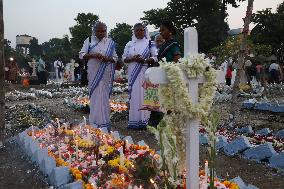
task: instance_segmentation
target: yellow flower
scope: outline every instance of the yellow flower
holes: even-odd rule
[[[120,160],[121,159],[118,158],[108,161],[108,164],[113,167],[119,166]]]
[[[115,148],[111,146],[109,146],[106,153],[109,154],[113,153],[113,152]]]

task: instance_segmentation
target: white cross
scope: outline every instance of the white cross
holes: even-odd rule
[[[199,126],[200,122],[197,118],[193,118],[195,119],[188,120],[186,124],[187,125],[186,136],[186,166],[187,174],[186,185],[191,189],[199,189]],[[198,37],[197,32],[195,28],[190,27],[184,30],[184,52],[185,56],[194,55],[198,54]],[[156,67],[146,69],[145,75],[145,79],[149,81],[154,84],[167,84],[168,80],[164,69]],[[186,78],[189,90],[189,94],[192,100],[193,105],[198,103],[198,87],[199,83],[204,83],[205,81],[204,76],[197,78]],[[224,82],[224,73],[218,70],[217,76],[217,80],[219,83]]]
[[[32,76],[37,76],[36,71],[36,65],[37,63],[33,57],[32,62],[28,62],[28,63],[32,68],[33,69]]]

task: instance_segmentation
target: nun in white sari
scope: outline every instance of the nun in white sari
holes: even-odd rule
[[[149,63],[154,63],[154,61],[157,61],[157,49],[154,43],[150,39],[147,29],[143,24],[139,23],[134,26],[133,31],[134,29],[132,40],[127,43],[124,50],[124,53],[122,57],[123,61],[128,64],[128,73],[129,95],[129,103],[130,103],[128,128],[137,129],[141,129],[146,128],[150,114],[150,112],[146,110],[141,110],[144,100],[144,88],[142,87],[144,80],[144,75]]]
[[[80,52],[79,53],[79,57],[82,59],[88,60],[88,71],[88,83],[90,103],[90,111],[89,120],[90,124],[99,127],[106,127],[110,129],[111,125],[110,118],[110,110],[109,99],[112,89],[115,68],[115,64],[117,60],[117,57],[115,49],[115,44],[113,40],[107,37],[107,28],[105,24],[101,22],[97,22],[93,27],[93,31],[90,42],[89,38],[86,39]]]

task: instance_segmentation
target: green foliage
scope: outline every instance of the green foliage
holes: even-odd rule
[[[57,58],[61,58],[63,62],[68,62],[78,54],[78,52],[73,52],[75,51],[71,48],[71,44],[68,36],[66,34],[62,39],[58,38],[53,38],[48,41],[43,43],[42,46],[43,51],[46,57],[46,61],[51,62],[55,61]]]
[[[284,34],[283,36],[284,30],[284,2],[282,2],[278,7],[276,13],[272,13],[270,8],[265,9],[260,11],[257,11],[257,13],[253,14],[252,21],[257,25],[252,29],[250,37],[252,41],[256,44],[261,45],[271,46],[272,50],[272,53],[274,53],[278,55],[283,56],[284,52]]]
[[[151,157],[149,152],[147,152],[142,155],[140,155],[135,159],[134,164],[135,169],[133,172],[133,177],[134,183],[138,185],[142,184],[145,186],[150,186],[150,179],[155,177],[156,176],[158,172],[157,165],[155,161],[153,161],[152,157]]]
[[[184,43],[182,42],[183,36],[183,29],[184,29],[190,26],[193,26],[197,28],[199,37],[199,48],[201,52],[208,52],[212,48],[216,46],[226,38],[229,27],[225,20],[227,16],[226,10],[228,5],[232,5],[234,7],[238,7],[238,3],[244,0],[226,0],[222,1],[218,0],[178,0],[171,0],[164,9],[153,9],[144,12],[145,16],[141,18],[145,23],[152,24],[157,28],[160,24],[162,20],[167,20],[172,21],[175,26],[178,30],[178,34],[177,37],[182,45]]]
[[[241,43],[241,35],[236,35],[238,36],[233,36],[229,37],[223,42],[218,46],[210,50],[216,57],[216,65],[220,65],[231,57],[234,59],[236,59],[239,52],[240,47]],[[268,57],[270,56],[272,51],[272,47],[270,45],[262,44],[254,44],[251,39],[247,41],[249,47],[251,51],[255,56],[259,56]]]
[[[217,155],[216,148],[216,136],[215,134],[220,121],[220,114],[216,111],[212,111],[209,115],[207,119],[204,123],[207,133],[208,131],[209,145],[208,149],[209,155],[209,159],[208,164],[209,162],[210,180],[210,189],[214,189],[216,188],[214,185],[215,172],[216,156]]]
[[[121,57],[123,53],[126,43],[131,40],[132,32],[132,26],[125,23],[118,23],[115,28],[110,30],[109,35],[116,43],[117,45],[116,51],[119,57]]]
[[[11,46],[11,41],[10,41],[6,39],[4,39],[4,53],[5,61],[7,61],[15,52],[15,51]]]
[[[79,13],[75,19],[74,20],[76,21],[76,25],[73,25],[75,26],[69,28],[72,37],[71,39],[71,43],[72,47],[75,51],[79,51],[81,48],[83,43],[86,38],[91,36],[92,32],[92,27],[95,22],[99,20],[99,16],[95,15],[91,13],[86,13],[88,14],[83,13]]]
[[[30,56],[37,57],[39,57],[42,53],[41,45],[38,44],[38,40],[37,38],[33,38],[30,42],[29,48],[29,52]]]

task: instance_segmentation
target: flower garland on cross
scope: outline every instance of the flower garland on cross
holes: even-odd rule
[[[207,117],[212,106],[217,84],[217,76],[216,72],[208,63],[203,54],[200,54],[180,59],[179,63],[169,62],[165,60],[160,61],[160,67],[164,69],[166,73],[169,82],[166,84],[161,84],[159,88],[159,98],[162,107],[167,113],[156,130],[152,128],[150,130],[154,132],[161,148],[162,163],[164,168],[169,174],[169,180],[174,186],[179,185],[181,177],[179,176],[183,175],[185,166],[185,153],[186,145],[185,138],[186,122],[188,119],[197,118],[205,125],[207,125],[208,121]],[[206,81],[203,84],[199,89],[199,104],[193,104],[189,94],[187,84],[184,78],[198,78],[204,76]]]

